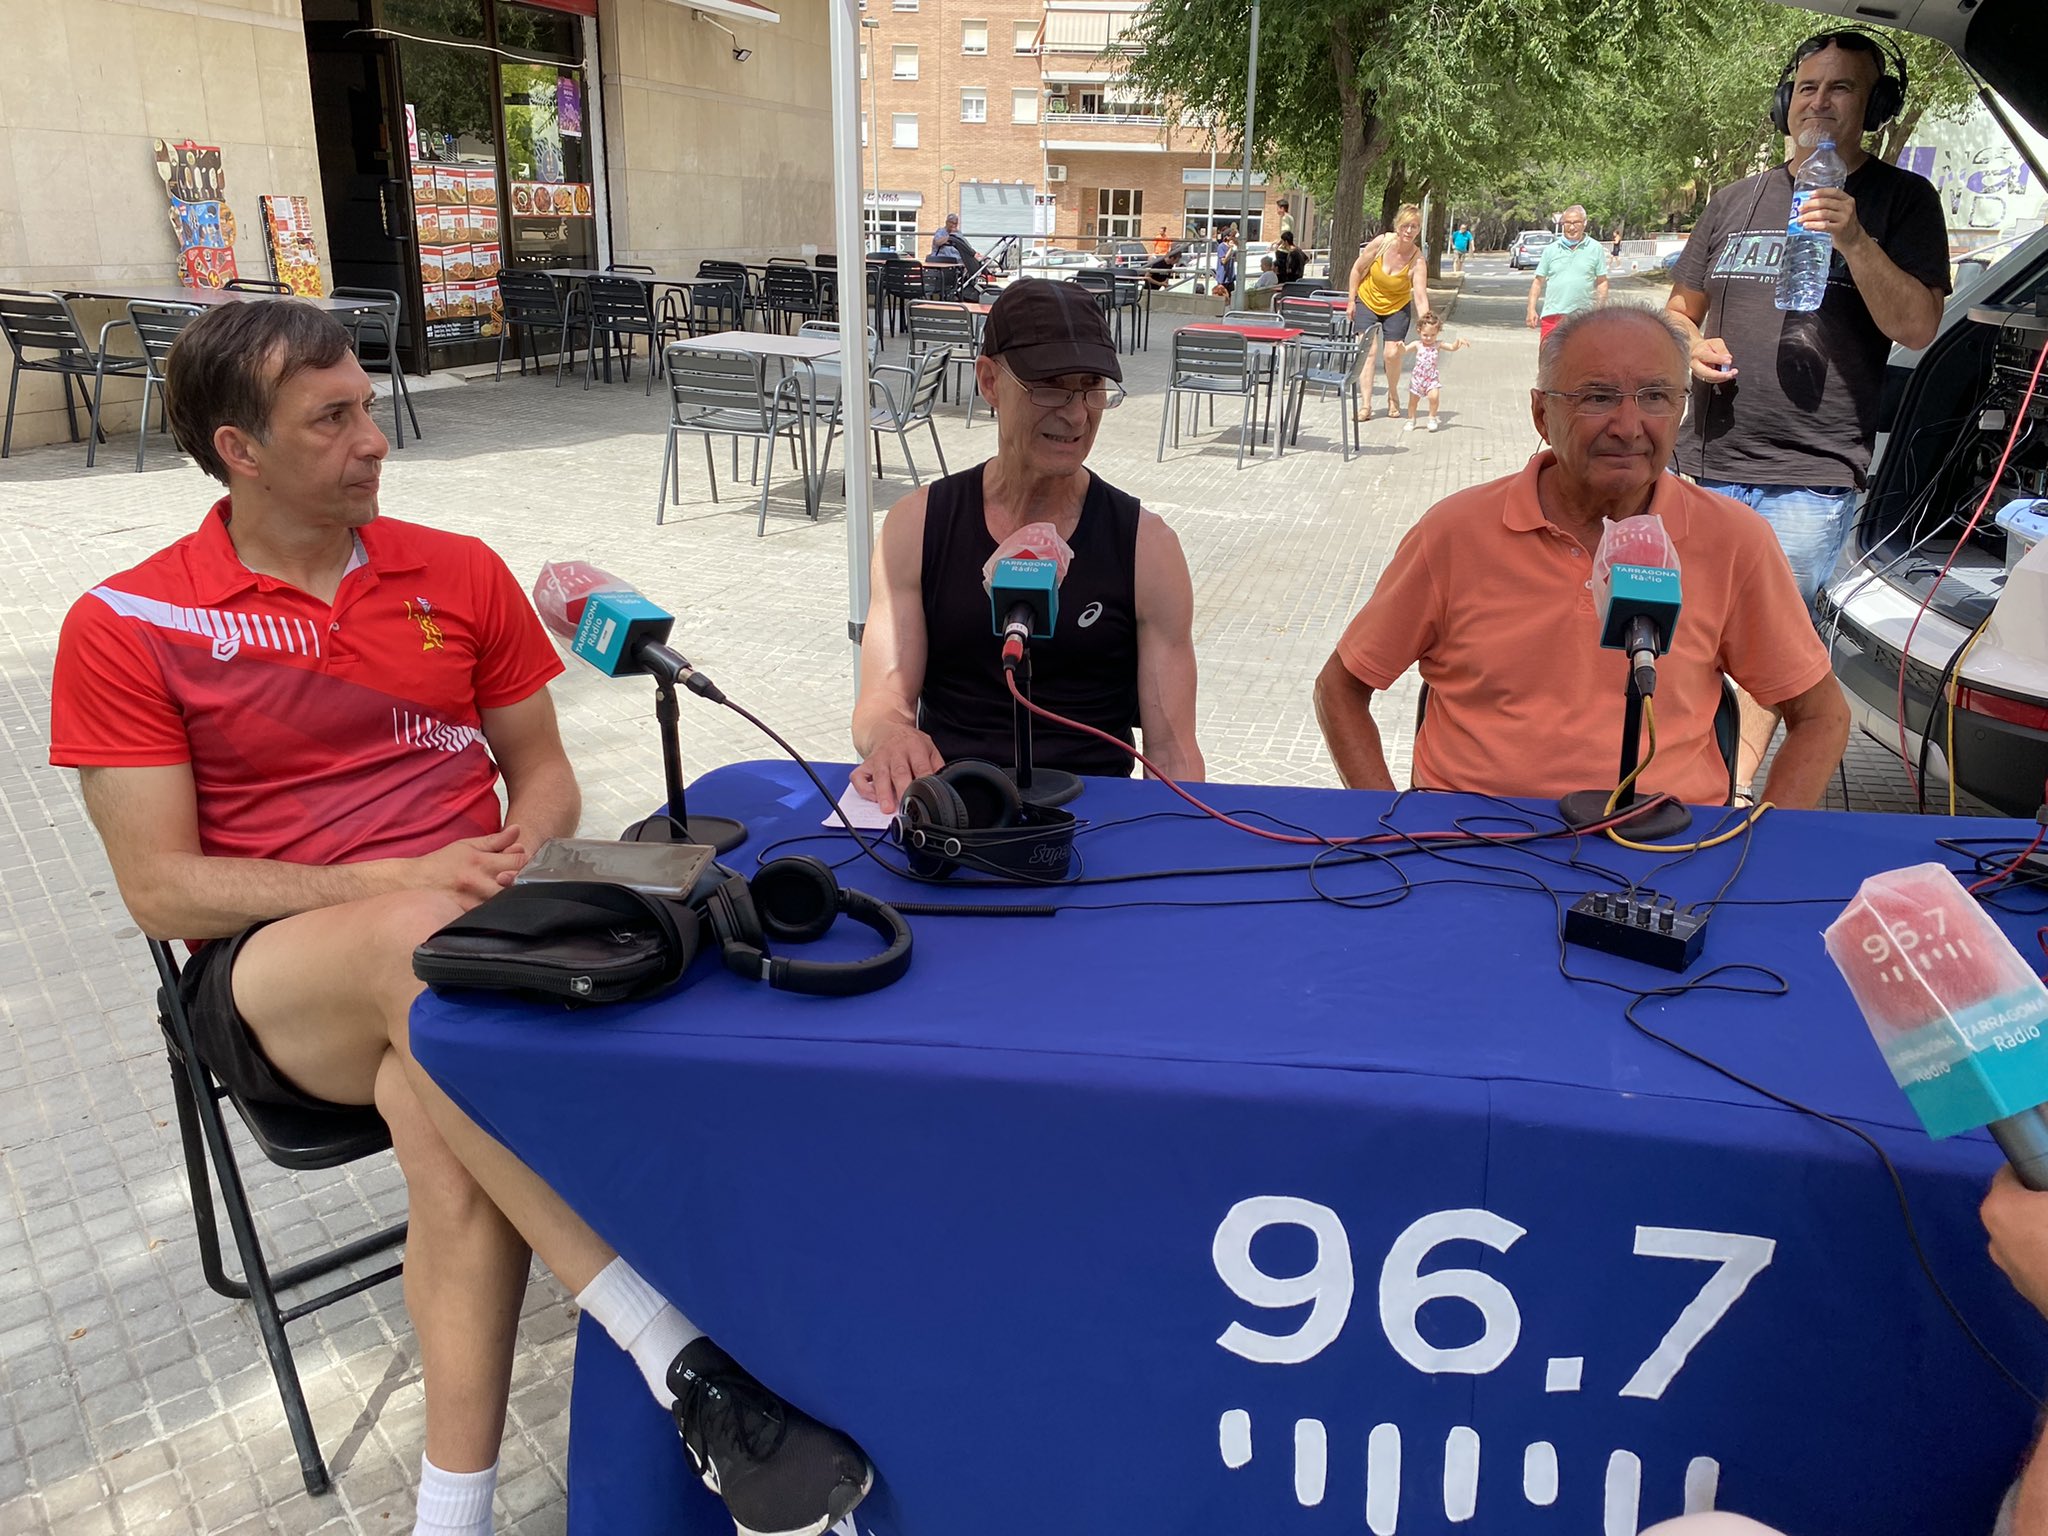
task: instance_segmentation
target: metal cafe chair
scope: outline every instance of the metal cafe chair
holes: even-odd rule
[[[1174,446],[1179,446],[1180,427],[1178,406],[1185,395],[1195,403],[1220,396],[1238,396],[1244,401],[1236,466],[1241,469],[1259,382],[1246,336],[1233,331],[1175,330],[1156,461],[1163,461],[1169,423],[1173,429]]]
[[[959,369],[966,367],[971,373],[979,345],[976,314],[962,303],[917,302],[909,306],[910,349],[913,359],[920,353],[935,352],[943,356],[953,383],[957,385]],[[970,389],[967,393],[966,424],[971,427],[979,390]]]
[[[696,281],[690,287],[690,316],[695,334],[701,334],[744,327],[746,285],[747,274],[744,268],[735,263],[706,259],[700,261]]]
[[[913,426],[923,424],[930,431],[942,475],[949,473],[932,413],[948,365],[942,352],[912,353],[910,366],[884,365],[875,368],[870,375],[870,399],[865,426],[873,434],[875,474],[881,478],[881,433],[892,430],[897,436],[916,486],[923,483],[910,451],[908,432]],[[839,432],[846,429],[844,398],[834,402],[828,421],[826,441],[820,456],[819,483],[821,496],[833,443]],[[903,382],[901,395],[881,375],[901,376]]]
[[[771,263],[763,274],[763,294],[766,318],[777,332],[786,331],[788,320],[794,316],[799,321],[823,318],[817,276],[806,266]]]
[[[922,265],[915,261],[898,258],[891,260],[884,269],[883,284],[885,293],[891,299],[899,333],[908,328],[909,305],[927,298],[926,272]]]
[[[266,279],[237,277],[228,281],[225,285],[226,290],[269,294],[276,296],[291,296],[292,291],[287,283]]]
[[[401,1275],[402,1261],[365,1275],[354,1275],[295,1304],[282,1305],[278,1295],[348,1269],[404,1243],[408,1225],[401,1221],[275,1271],[263,1249],[221,1105],[223,1098],[233,1103],[257,1148],[275,1165],[296,1171],[340,1167],[390,1148],[388,1129],[373,1108],[323,1110],[244,1102],[227,1093],[195,1053],[191,1026],[178,990],[179,968],[168,944],[151,939],[149,947],[159,978],[157,1014],[164,1035],[204,1277],[216,1294],[251,1303],[309,1494],[324,1494],[330,1483],[285,1329],[291,1322]],[[226,1274],[213,1193],[216,1184],[243,1275],[239,1280]]]
[[[629,381],[632,356],[631,337],[638,335],[649,339],[649,361],[642,394],[651,394],[651,383],[660,364],[659,339],[660,325],[654,313],[650,286],[630,277],[593,277],[583,283],[584,306],[578,318],[585,329],[587,343],[585,390],[595,378],[601,336],[605,358],[606,377],[609,381],[612,345],[620,345],[623,378]]]
[[[1280,345],[1272,342],[1251,340],[1250,350],[1257,379],[1266,392],[1266,417],[1262,435],[1270,437],[1272,400],[1280,357]],[[1272,313],[1249,310],[1226,310],[1221,318],[1224,322],[1268,326],[1277,323]]]
[[[170,351],[181,331],[203,312],[197,307],[132,301],[127,306],[130,321],[142,348],[144,367],[142,374],[143,386],[138,431],[136,471],[143,470],[148,431],[152,390],[161,392],[165,383],[164,367]],[[159,396],[159,415],[168,416]],[[160,421],[158,431],[165,430],[166,422]]]
[[[540,272],[506,268],[500,271],[498,279],[504,310],[504,323],[501,327],[493,381],[501,381],[506,342],[516,328],[516,355],[521,377],[526,373],[528,351],[532,351],[536,374],[540,367],[540,344],[529,337],[532,331],[553,330],[557,336],[557,388],[561,381],[563,366],[573,352],[568,343],[569,321],[562,293],[553,280]]]
[[[802,381],[793,375],[770,382],[766,356],[673,344],[666,349],[665,366],[670,398],[670,417],[665,442],[656,525],[662,524],[670,499],[680,502],[680,435],[695,434],[703,437],[713,503],[719,501],[711,438],[730,437],[733,441],[733,477],[738,478],[738,442],[743,438],[754,441],[761,494],[757,535],[764,535],[777,439],[789,437],[804,476],[806,513],[817,518]],[[767,442],[766,472],[758,468],[759,445]]]
[[[1360,371],[1357,365],[1359,342],[1354,338],[1326,333],[1302,338],[1297,344],[1286,398],[1281,405],[1281,438],[1290,447],[1297,443],[1306,391],[1313,389],[1324,395],[1335,390],[1340,408],[1340,440],[1344,462],[1348,462],[1354,450],[1362,452],[1362,431],[1356,419],[1361,395]]]
[[[331,295],[334,299],[367,301],[369,307],[336,315],[349,331],[360,363],[368,371],[382,371],[391,377],[395,446],[402,449],[406,440],[399,413],[401,403],[416,438],[422,436],[397,350],[397,340],[403,320],[402,300],[396,291],[336,286]],[[365,340],[374,340],[379,350],[373,353],[366,350]]]
[[[837,356],[815,359],[811,366],[818,384],[821,398],[835,399],[840,392],[840,364]],[[799,325],[798,337],[827,336],[836,339],[841,333],[841,324],[833,320],[807,320]],[[866,330],[869,369],[874,370],[881,353],[880,337],[874,327],[868,326]]]
[[[1072,274],[1071,280],[1094,294],[1114,328],[1115,347],[1120,351],[1125,351],[1123,312],[1128,308],[1132,313],[1133,343],[1135,347],[1140,304],[1139,292],[1143,281],[1134,275],[1120,282],[1116,272],[1109,269],[1080,269]]]
[[[125,316],[106,322],[99,331],[97,344],[89,341],[68,300],[57,293],[0,291],[0,333],[4,333],[14,356],[4,430],[0,430],[0,459],[9,456],[20,375],[25,372],[56,373],[62,380],[64,403],[71,440],[78,441],[77,417],[73,402],[74,388],[89,414],[87,466],[94,464],[97,444],[105,438],[100,428],[103,383],[108,374],[133,376],[145,368],[144,358],[106,351],[109,333],[130,323]],[[83,380],[93,379],[92,395],[86,397]]]

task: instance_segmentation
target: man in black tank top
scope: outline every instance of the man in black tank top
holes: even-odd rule
[[[965,756],[1010,765],[1012,712],[982,573],[1002,542],[1030,524],[1050,524],[1075,552],[1060,592],[1055,633],[1032,644],[1033,698],[1045,707],[1131,744],[1140,731],[1146,756],[1175,779],[1200,779],[1205,771],[1194,733],[1196,665],[1191,635],[1192,584],[1178,541],[1162,520],[1085,468],[1103,411],[1121,399],[1119,361],[1094,295],[1074,284],[1024,278],[1012,283],[992,307],[976,367],[977,386],[997,419],[996,457],[914,492],[891,509],[877,546],[853,737],[863,761],[852,777],[855,787],[891,814],[909,781]],[[1130,755],[1087,734],[1040,721],[1034,728],[1034,762],[1083,774],[1128,776]]]

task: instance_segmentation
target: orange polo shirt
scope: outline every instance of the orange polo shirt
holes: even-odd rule
[[[1628,667],[1624,652],[1600,648],[1589,552],[1544,516],[1537,495],[1537,475],[1555,456],[1545,449],[1519,473],[1456,493],[1431,508],[1409,532],[1337,646],[1345,667],[1366,686],[1383,691],[1415,664],[1431,693],[1415,749],[1413,779],[1416,786],[1542,798],[1614,784]],[[1725,800],[1728,770],[1712,736],[1723,672],[1764,704],[1779,704],[1828,677],[1830,665],[1772,530],[1757,512],[1666,473],[1657,485],[1650,510],[1661,517],[1678,551],[1682,598],[1673,650],[1659,663],[1657,756],[1638,785],[1697,805]]]

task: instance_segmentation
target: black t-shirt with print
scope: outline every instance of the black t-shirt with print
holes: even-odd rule
[[[1677,445],[1677,466],[1689,475],[1748,484],[1823,487],[1862,485],[1873,445],[1885,363],[1892,343],[1874,322],[1839,252],[1835,253],[1822,307],[1809,314],[1775,308],[1776,279],[1790,216],[1793,183],[1788,167],[1780,166],[1726,187],[1713,196],[1674,271],[1674,287],[1706,292],[1709,306],[1701,334],[1725,340],[1738,374],[1722,385],[1694,383],[1691,415]],[[1846,184],[1862,226],[1904,273],[1944,293],[1950,289],[1947,235],[1938,193],[1923,177],[1871,158],[1850,175]]]

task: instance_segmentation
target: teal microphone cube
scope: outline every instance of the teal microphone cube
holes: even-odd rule
[[[1616,563],[1609,568],[1609,581],[1601,589],[1604,600],[1600,615],[1602,647],[1621,649],[1626,643],[1625,629],[1633,618],[1647,616],[1653,620],[1659,639],[1659,653],[1667,652],[1681,606],[1679,571],[1670,567]]]
[[[1011,557],[998,561],[990,577],[989,588],[993,632],[1002,634],[1014,609],[1021,605],[1028,606],[1032,613],[1030,639],[1046,639],[1052,636],[1057,621],[1059,572],[1056,562],[1048,559]]]
[[[609,677],[635,671],[633,657],[639,646],[648,641],[665,643],[673,626],[673,616],[640,594],[630,590],[593,591],[585,600],[571,647],[573,653]]]

